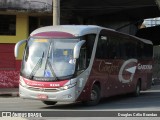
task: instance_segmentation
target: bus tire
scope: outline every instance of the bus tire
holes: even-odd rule
[[[99,103],[100,99],[100,90],[99,86],[98,86],[94,84],[92,88],[92,90],[90,96],[90,100],[88,101],[82,102],[86,105],[93,106],[93,105],[97,105]]]
[[[44,104],[49,105],[54,105],[58,102],[52,101],[42,101]]]
[[[133,94],[136,98],[137,97],[140,95],[141,85],[140,80],[138,80],[136,86],[135,90]]]

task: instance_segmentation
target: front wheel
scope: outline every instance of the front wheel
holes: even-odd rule
[[[100,99],[100,89],[97,85],[93,85],[92,90],[90,96],[90,100],[88,101],[82,102],[87,105],[92,105],[90,106],[94,105],[97,105],[99,103]]]
[[[54,105],[58,102],[50,101],[42,101],[44,104],[49,105]]]

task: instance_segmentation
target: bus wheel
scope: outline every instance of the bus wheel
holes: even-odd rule
[[[87,105],[92,105],[90,106],[94,105],[97,105],[99,103],[100,99],[100,89],[97,85],[93,85],[92,90],[90,96],[90,100],[88,101],[82,102]]]
[[[58,102],[50,101],[42,101],[44,104],[49,105],[54,105]]]
[[[133,94],[133,95],[137,97],[138,96],[140,95],[140,91],[141,87],[140,81],[137,81],[136,89],[135,90]]]

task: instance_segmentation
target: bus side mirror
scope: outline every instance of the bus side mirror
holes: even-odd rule
[[[22,40],[17,43],[16,44],[14,50],[14,54],[16,58],[18,57],[18,53],[19,49],[20,46],[28,40]]]
[[[73,58],[76,59],[80,58],[79,57],[81,47],[85,42],[85,40],[82,40],[80,41],[75,45],[74,50]]]

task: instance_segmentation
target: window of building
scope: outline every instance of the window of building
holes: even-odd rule
[[[160,25],[160,17],[158,17],[156,18],[145,19],[144,21],[144,25],[147,27],[151,27],[155,26]]]
[[[0,15],[0,19],[1,17],[0,22],[0,35],[16,35],[16,16],[14,15]]]
[[[30,33],[36,29],[40,27],[52,25],[52,17],[50,16],[37,17],[35,16],[30,16],[29,19],[29,33]]]

